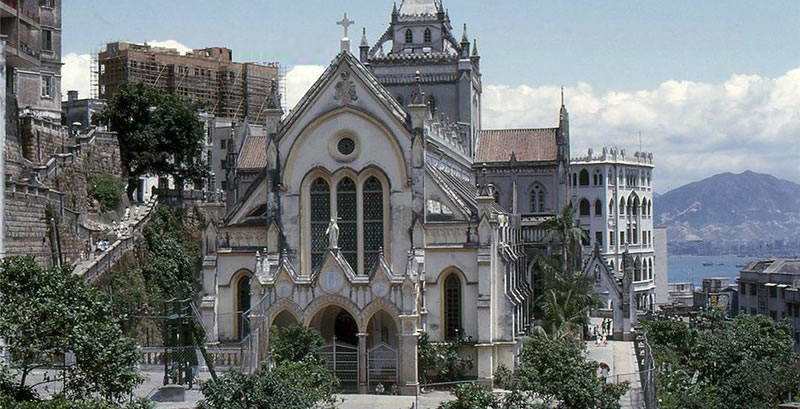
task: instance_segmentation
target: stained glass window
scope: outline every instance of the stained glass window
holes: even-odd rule
[[[376,177],[371,177],[364,183],[363,190],[363,206],[364,268],[365,272],[370,271],[378,260],[380,250],[383,246],[383,190],[381,182]]]
[[[452,274],[446,278],[444,291],[445,293],[445,322],[446,338],[451,339],[456,337],[461,329],[461,282],[457,275]]]
[[[536,184],[531,191],[530,196],[530,213],[536,213],[545,212],[545,194],[544,190],[541,185]]]
[[[328,236],[326,232],[330,219],[330,189],[328,184],[323,178],[318,178],[312,183],[310,195],[311,227],[311,246],[312,268],[317,267],[323,260],[328,244]]]
[[[337,197],[338,225],[340,230],[339,241],[339,245],[341,253],[353,269],[357,271],[358,267],[358,258],[357,247],[358,239],[357,216],[357,192],[356,185],[352,179],[346,177],[339,182],[337,186]]]

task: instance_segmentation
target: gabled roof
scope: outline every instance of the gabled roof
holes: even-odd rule
[[[402,16],[436,16],[441,10],[441,3],[437,0],[404,0],[400,6],[399,13]]]
[[[511,129],[483,130],[479,132],[475,159],[475,163],[508,162],[513,154],[518,162],[533,162],[556,161],[558,156],[557,135],[558,128],[543,128],[539,129]]]
[[[267,165],[267,152],[266,154],[267,139],[267,135],[249,135],[243,143],[238,160],[238,170],[259,170],[264,169]]]
[[[462,213],[467,215],[472,214],[477,214],[477,188],[474,183],[469,182],[448,173],[435,167],[430,164],[426,164],[426,170],[431,177],[440,189],[445,192],[450,200],[457,205]],[[500,213],[505,213],[504,209],[495,203],[492,206],[493,210]]]
[[[395,99],[379,82],[369,69],[362,64],[359,60],[348,51],[343,51],[338,54],[316,82],[312,85],[303,97],[282,123],[281,130],[282,132],[292,127],[293,123],[297,121],[307,109],[318,95],[324,91],[326,85],[336,73],[342,64],[348,64],[357,77],[361,80],[377,99],[383,103],[396,120],[405,125],[406,124],[408,115],[403,106],[398,103]]]

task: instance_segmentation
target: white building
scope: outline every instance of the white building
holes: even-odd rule
[[[622,257],[627,250],[633,261],[633,286],[636,308],[641,311],[652,309],[655,303],[656,276],[661,272],[656,271],[653,219],[653,193],[652,180],[654,165],[651,153],[637,152],[632,155],[626,155],[625,151],[613,148],[604,148],[599,155],[589,149],[587,156],[572,159],[570,169],[570,195],[582,227],[589,233],[589,242],[585,243],[584,254],[589,255],[593,247],[598,246],[610,269],[618,278],[622,277]]]

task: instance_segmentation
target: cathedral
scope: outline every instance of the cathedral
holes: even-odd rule
[[[554,100],[554,127],[533,129],[483,129],[481,123],[482,92],[481,59],[476,42],[470,41],[465,24],[457,35],[440,0],[406,0],[392,10],[389,28],[371,45],[364,31],[356,53],[351,51],[348,16],[338,23],[345,31],[341,51],[290,113],[284,116],[274,94],[266,112],[267,135],[244,139],[240,151],[229,150],[228,207],[224,219],[205,228],[201,314],[211,342],[245,342],[255,363],[268,359],[270,328],[300,324],[318,329],[327,343],[321,351],[345,390],[364,393],[396,384],[401,394],[414,394],[418,390],[417,349],[419,333],[426,332],[434,342],[466,336],[475,367],[470,375],[490,384],[500,364],[513,369],[520,338],[533,327],[534,300],[542,291],[535,272],[539,257],[549,253],[540,225],[568,202],[570,140],[568,114],[562,99],[559,112]],[[235,174],[236,168],[249,169],[249,173]]]

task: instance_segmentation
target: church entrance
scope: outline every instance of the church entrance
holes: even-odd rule
[[[389,314],[383,311],[379,311],[370,320],[367,327],[368,367],[367,379],[369,392],[374,392],[380,383],[385,391],[390,391],[392,386],[398,384],[398,354],[399,334],[395,322]]]
[[[358,341],[358,326],[352,315],[345,310],[337,306],[329,306],[315,315],[311,322],[311,327],[317,329],[325,340],[325,344],[320,349],[320,354],[326,361],[329,369],[340,381],[340,385],[343,391],[352,392],[358,392],[359,366]]]

